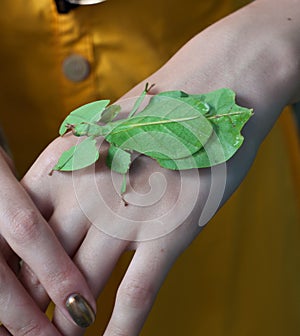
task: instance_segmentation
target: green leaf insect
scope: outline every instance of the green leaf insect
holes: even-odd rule
[[[86,136],[84,141],[64,152],[53,170],[70,171],[86,167],[97,161],[99,157],[99,152],[95,142],[98,137],[103,137],[110,145],[106,161],[107,166],[112,170],[124,175],[121,191],[121,195],[126,189],[126,174],[130,168],[132,158],[130,153],[137,152],[155,159],[164,168],[175,170],[210,167],[224,162],[231,158],[242,144],[244,139],[240,132],[253,113],[251,109],[239,106],[235,102],[235,93],[230,89],[224,88],[205,94],[188,94],[182,91],[172,91],[162,92],[153,96],[147,106],[139,112],[142,101],[152,87],[147,84],[143,93],[139,96],[127,118],[119,120],[114,120],[121,110],[120,105],[109,105],[109,100],[102,100],[85,105],[72,112],[62,123],[59,133],[62,135],[70,129],[75,136]]]

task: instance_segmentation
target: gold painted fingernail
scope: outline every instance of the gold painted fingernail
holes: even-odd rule
[[[66,301],[66,307],[69,313],[73,320],[78,326],[82,328],[86,328],[95,322],[95,314],[92,308],[86,300],[79,294],[71,294]]]

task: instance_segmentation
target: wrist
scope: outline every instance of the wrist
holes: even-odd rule
[[[280,107],[295,102],[300,95],[300,87],[299,83],[300,69],[300,37],[299,33],[300,27],[300,0],[279,0],[275,3],[271,0],[257,0],[235,13],[230,17],[228,17],[231,22],[230,27],[242,47],[245,48],[244,56],[249,64],[249,72],[253,73],[254,78],[253,82],[262,89],[265,97],[276,100]],[[247,46],[241,42],[245,41]]]
[[[297,86],[300,70],[299,64],[300,44],[300,14],[296,13],[294,19],[289,16],[290,10],[285,9],[288,1],[283,1],[285,4],[279,13],[273,1],[256,1],[251,4],[219,21],[200,33],[191,40],[163,67],[149,80],[160,85],[155,88],[159,91],[171,89],[182,89],[191,93],[208,92],[226,86],[237,92],[238,96],[251,106],[259,104],[262,96],[264,101],[277,99],[276,105],[282,107],[292,102],[300,90]]]
[[[219,21],[194,37],[182,48],[160,69],[150,77],[146,81],[157,84],[152,91],[154,94],[161,91],[174,90],[181,90],[191,93],[205,93],[223,87],[229,87],[237,93],[238,104],[254,109],[255,114],[247,126],[246,132],[254,136],[258,146],[276,121],[284,106],[296,100],[300,92],[299,78],[300,74],[299,58],[300,50],[300,0],[277,0],[276,5],[270,0],[258,0]],[[126,95],[131,96],[136,95],[143,90],[145,84],[142,83]]]

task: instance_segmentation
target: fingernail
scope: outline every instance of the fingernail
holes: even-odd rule
[[[82,328],[86,328],[95,322],[95,314],[92,308],[86,300],[79,294],[71,294],[66,301],[66,307],[69,313],[73,320],[78,326]]]

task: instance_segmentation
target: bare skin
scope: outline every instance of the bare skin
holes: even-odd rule
[[[2,149],[0,153],[1,208],[1,239],[0,243],[1,253],[0,257],[1,269],[1,297],[0,314],[2,323],[12,335],[30,334],[35,335],[61,335],[41,311],[32,298],[21,285],[17,277],[20,257],[24,260],[38,277],[50,296],[55,300],[67,317],[64,300],[72,293],[83,293],[94,304],[93,297],[83,277],[59,243],[53,232],[20,183],[16,179],[12,170],[12,162]],[[0,329],[0,334],[6,335],[6,331]]]
[[[213,180],[210,170],[200,170],[195,181],[194,172],[181,176],[176,172],[163,170],[152,160],[143,157],[139,158],[131,176],[132,189],[128,190],[129,205],[125,208],[112,182],[112,176],[101,160],[95,169],[87,169],[78,174],[58,173],[48,175],[60,154],[75,141],[69,136],[55,140],[41,155],[23,179],[22,184],[58,238],[61,244],[84,275],[95,298],[99,295],[119,257],[125,250],[133,248],[136,252],[119,288],[113,313],[104,335],[109,336],[117,335],[128,336],[138,335],[155,299],[157,293],[168,271],[179,254],[185,250],[201,230],[199,223]],[[147,82],[156,83],[154,90],[159,91],[179,89],[192,93],[206,92],[222,87],[229,87],[236,90],[239,104],[254,108],[255,114],[244,129],[245,143],[234,157],[227,163],[226,186],[221,203],[217,199],[214,205],[216,209],[225,202],[239,185],[247,173],[254,159],[259,146],[277,119],[284,106],[300,99],[299,77],[300,73],[299,57],[300,51],[299,25],[300,19],[300,0],[284,0],[278,1],[262,0],[256,1],[208,28],[186,44],[165,66],[148,78]],[[76,269],[64,253],[46,223],[34,209],[36,224],[30,234],[20,231],[26,238],[24,243],[17,239],[21,234],[11,228],[12,216],[1,220],[1,234],[13,250],[26,262],[21,272],[21,278],[37,306],[44,307],[49,303],[43,287],[58,305],[55,314],[54,325],[62,335],[82,335],[82,331],[66,318],[61,298],[72,289],[86,295],[89,301],[93,301]],[[15,180],[4,161],[3,166],[3,184],[7,183],[7,193],[14,187],[12,196],[1,202],[1,209],[12,209],[3,213],[14,214],[16,208],[35,209],[25,192]],[[173,230],[156,236],[149,240],[140,239],[147,235],[147,228],[142,225],[133,227],[128,236],[120,228],[127,218],[142,223],[152,218],[153,213],[162,215],[172,209],[168,222]],[[142,195],[149,191],[149,176],[156,172],[164,176],[168,186],[162,198],[148,206],[134,205],[134,191]],[[71,266],[66,288],[59,291],[54,276],[48,280],[49,271],[41,267],[49,258],[53,258],[56,272],[61,272],[64,262]],[[0,312],[0,318],[10,329],[12,335],[22,335],[17,324],[13,325],[21,313],[13,308],[9,313]],[[180,186],[192,186],[196,181],[200,183],[200,187],[191,199],[188,194],[180,194]],[[33,303],[29,316],[35,317],[38,324],[51,328]],[[183,216],[172,207],[178,199],[187,205],[192,203],[193,207]],[[126,94],[125,98],[135,97],[144,89],[145,81]],[[105,232],[107,219],[116,228],[115,235]],[[97,198],[86,192],[92,186],[98,185]],[[40,288],[27,263],[41,281]],[[210,213],[201,224],[206,223],[214,213]],[[23,300],[29,300],[27,293],[21,293]],[[42,251],[38,258],[32,251]],[[42,335],[56,335],[50,331]],[[106,215],[107,207],[113,210]],[[119,178],[113,175],[117,185]],[[18,286],[15,280],[11,288]],[[39,335],[36,331],[27,335]],[[19,197],[18,202],[14,199],[17,193]],[[24,225],[32,229],[33,225]],[[124,234],[123,239],[117,236]]]

